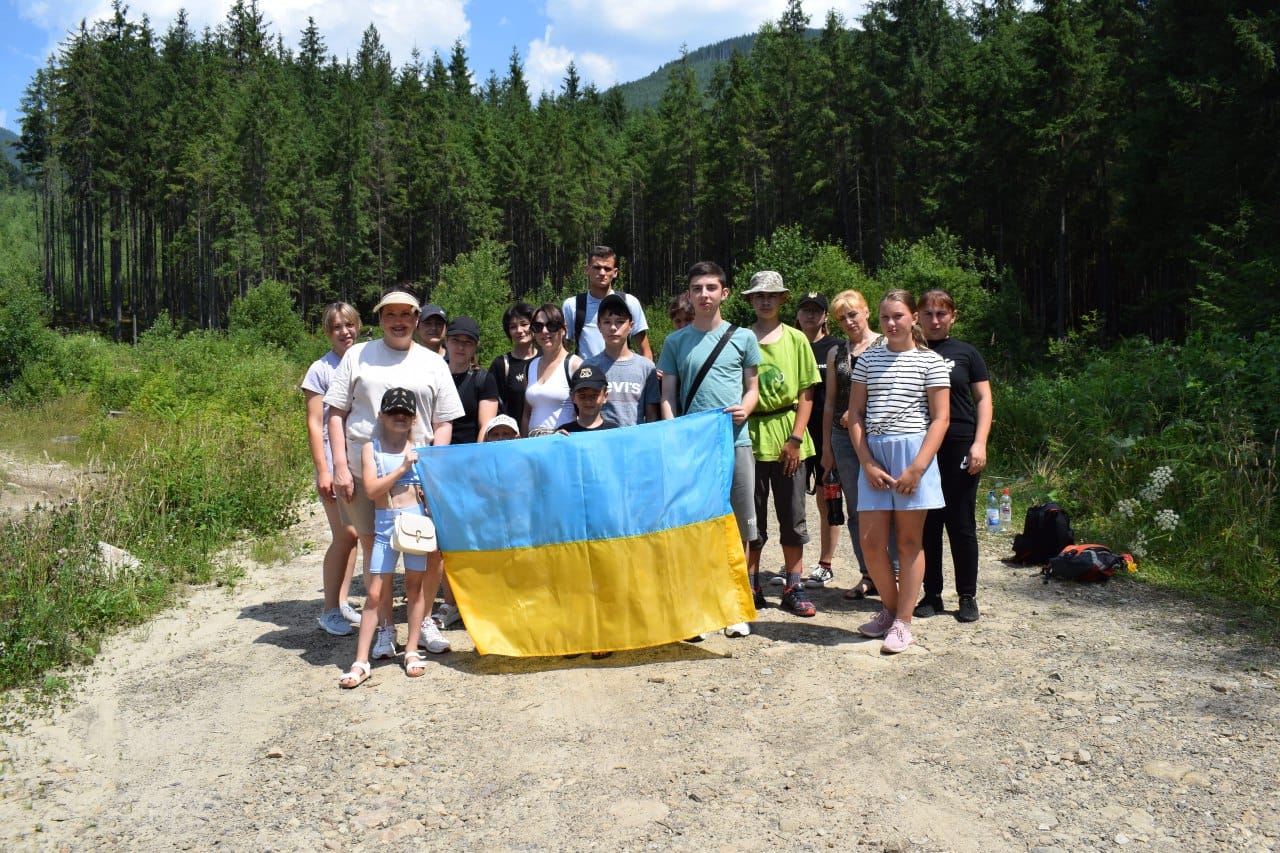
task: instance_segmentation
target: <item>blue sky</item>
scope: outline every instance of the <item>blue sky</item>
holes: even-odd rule
[[[374,23],[396,66],[403,65],[415,45],[426,58],[435,50],[446,56],[457,38],[463,39],[476,79],[483,82],[491,69],[504,76],[513,47],[520,52],[533,93],[558,89],[569,61],[574,61],[583,80],[601,88],[642,77],[677,55],[682,44],[690,49],[757,30],[762,22],[779,19],[787,0],[508,0],[379,0],[369,3],[332,0],[258,0],[271,32],[282,34],[287,45],[294,49],[309,16],[314,18],[330,52],[342,57],[354,55],[366,26]],[[110,0],[0,0],[0,25],[3,29],[3,49],[0,53],[0,126],[18,131],[21,95],[35,71],[82,20],[94,21],[109,16]],[[193,30],[222,23],[232,0],[132,0],[127,4],[131,20],[147,15],[155,32],[162,34],[181,7],[186,8]],[[832,7],[852,23],[866,6],[864,0],[807,0],[804,6],[813,26],[821,26]]]

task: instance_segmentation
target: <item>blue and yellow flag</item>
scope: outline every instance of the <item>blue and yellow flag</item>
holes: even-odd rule
[[[743,551],[729,500],[734,460],[731,416],[721,411],[709,411],[662,422],[600,432],[438,448],[420,448],[418,467],[455,598],[479,653],[530,656],[639,648],[669,643],[755,617]]]

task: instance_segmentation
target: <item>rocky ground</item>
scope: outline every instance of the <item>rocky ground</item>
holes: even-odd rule
[[[841,543],[834,588],[816,591],[817,618],[801,620],[771,607],[761,613],[751,636],[620,653],[601,661],[478,657],[463,630],[447,632],[455,646],[416,681],[386,661],[359,690],[339,691],[336,680],[352,658],[354,640],[329,637],[316,627],[324,517],[316,513],[297,527],[300,554],[285,565],[252,566],[236,589],[196,589],[184,605],[108,641],[95,665],[75,675],[70,701],[4,734],[0,754],[0,845],[5,849],[224,849],[731,850],[826,849],[879,851],[1094,850],[1273,850],[1280,846],[1280,655],[1238,626],[1125,579],[1105,586],[1043,585],[1034,570],[998,563],[1008,542],[984,540],[979,623],[963,625],[949,615],[916,622],[916,646],[894,658],[854,632],[877,604],[841,600],[852,578],[848,542]]]

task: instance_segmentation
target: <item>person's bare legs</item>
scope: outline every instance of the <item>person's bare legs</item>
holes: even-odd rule
[[[339,606],[340,602],[347,599],[355,557],[357,538],[354,528],[342,522],[336,502],[324,502],[325,513],[331,530],[331,541],[324,555],[322,566],[325,613]]]
[[[404,577],[404,586],[407,603],[408,637],[405,648],[411,651],[416,651],[419,646],[419,639],[422,623],[425,617],[427,605],[423,589],[425,576],[430,572],[429,567],[427,571],[414,571],[406,570]]]
[[[378,611],[381,600],[390,597],[392,574],[382,574],[374,575],[366,574],[366,605],[362,613],[357,642],[355,662],[368,666],[374,635],[379,625]],[[340,682],[345,686],[355,682],[344,677]]]
[[[841,527],[829,525],[827,518],[827,504],[820,486],[815,494],[820,525],[820,549],[819,562],[826,565],[830,566],[834,558]]]
[[[859,531],[864,558],[868,572],[880,595],[884,608],[891,613],[896,613],[899,608],[899,591],[887,550],[889,535],[890,520],[894,512],[890,510],[859,511]],[[923,580],[923,567],[919,578]]]
[[[418,626],[420,630],[422,618],[431,612],[436,592],[440,587],[444,577],[444,560],[442,552],[437,550],[427,554],[427,566],[423,579],[423,584],[418,596],[422,608],[419,612]],[[412,610],[413,604],[412,599],[408,604]]]
[[[388,585],[385,592],[376,603],[377,608],[378,624],[394,625],[393,612],[394,598],[392,586]],[[374,541],[374,535],[370,533],[367,537],[363,535],[359,537],[360,546],[364,556],[363,564],[366,589],[367,591],[374,576],[369,573],[370,559]],[[370,611],[370,598],[367,594],[362,614]],[[363,631],[364,621],[362,617],[361,630]]]
[[[928,510],[897,510],[892,514],[896,532],[899,573],[897,581],[897,601],[889,609],[904,623],[910,624],[914,607],[923,583],[925,564],[922,547],[923,527]],[[885,544],[880,549],[886,565],[892,570]]]
[[[784,562],[784,574],[789,584],[793,579],[802,572],[803,552],[803,546],[799,545],[789,546],[784,544],[781,548]],[[757,564],[759,560],[758,551],[757,553]]]

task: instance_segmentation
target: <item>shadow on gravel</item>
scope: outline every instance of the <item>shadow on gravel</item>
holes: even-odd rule
[[[1045,583],[1037,566],[1011,565],[996,561],[993,570],[1008,573],[1003,580],[1003,589],[1013,602],[1023,602],[1022,615],[1030,620],[1042,620],[1067,639],[1107,640],[1107,636],[1080,637],[1081,631],[1097,635],[1096,621],[1099,614],[1129,628],[1139,628],[1185,640],[1198,636],[1215,647],[1214,655],[1226,666],[1245,669],[1259,667],[1270,668],[1280,665],[1280,650],[1266,640],[1263,626],[1243,615],[1228,612],[1225,605],[1190,600],[1174,593],[1135,582],[1125,577],[1117,577],[1104,584],[1085,584],[1055,580]]]
[[[538,674],[550,671],[583,668],[649,666],[654,664],[725,660],[731,658],[732,654],[722,654],[699,644],[679,642],[651,648],[616,652],[604,659],[596,660],[585,654],[572,658],[554,656],[522,658],[493,655],[480,656],[469,648],[440,655],[429,655],[431,660],[462,673],[476,675]],[[253,620],[277,627],[258,636],[253,643],[271,645],[297,653],[301,660],[314,666],[334,666],[343,672],[349,664],[356,639],[355,633],[342,637],[332,636],[319,628],[316,621],[321,611],[321,598],[277,601],[243,608],[239,618]],[[403,599],[398,598],[392,613],[402,637],[407,615]],[[459,631],[446,631],[446,637],[456,641]]]
[[[865,640],[856,630],[856,626],[847,627],[838,627],[819,623],[781,613],[781,618],[793,621],[778,622],[774,621],[757,621],[752,623],[753,634],[770,640],[819,646],[837,646]]]
[[[679,642],[644,649],[617,651],[605,658],[597,660],[587,653],[570,658],[551,656],[521,658],[498,655],[481,656],[471,651],[450,653],[437,659],[440,664],[465,674],[483,676],[533,675],[560,670],[647,667],[702,661],[709,662],[728,660],[733,656],[718,653],[699,644]],[[654,671],[652,677],[661,678],[661,669]]]
[[[344,672],[350,662],[356,637],[355,633],[343,637],[333,636],[320,629],[316,620],[321,611],[322,598],[298,599],[271,602],[242,608],[239,618],[258,621],[277,628],[260,635],[254,640],[254,644],[267,644],[298,653],[299,659],[314,666],[333,666]],[[403,622],[403,607],[398,607],[398,617]]]

